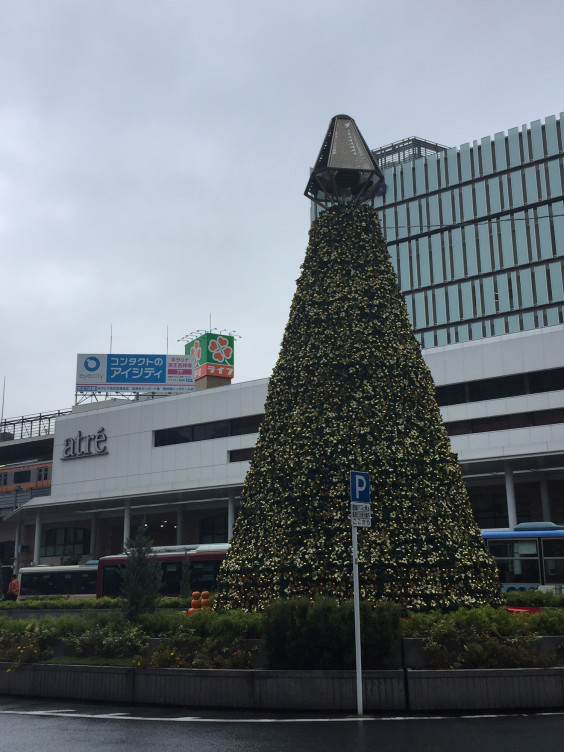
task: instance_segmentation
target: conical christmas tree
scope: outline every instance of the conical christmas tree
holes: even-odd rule
[[[437,406],[433,381],[413,332],[374,208],[343,203],[328,209],[311,225],[310,239],[278,359],[270,381],[264,420],[245,484],[231,548],[220,572],[218,606],[260,609],[276,597],[323,594],[341,599],[352,597],[352,568],[349,479],[351,469],[370,472],[372,526],[358,531],[360,589],[363,598],[395,600],[408,609],[453,608],[501,601],[496,566],[485,549],[472,512],[460,469]]]

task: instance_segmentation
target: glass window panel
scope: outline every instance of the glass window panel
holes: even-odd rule
[[[475,308],[475,315],[480,316],[484,313],[482,305],[482,301],[480,293],[480,280],[473,280],[472,283],[474,304]]]
[[[522,126],[521,133],[521,143],[523,154],[523,162],[526,163],[530,161],[531,157],[529,152],[528,133],[528,127],[526,124]]]
[[[520,331],[520,324],[518,315],[508,316],[508,333],[514,333]]]
[[[548,326],[552,326],[558,324],[561,320],[559,311],[559,307],[549,308],[546,312],[547,324]]]
[[[431,228],[440,226],[439,199],[438,195],[429,196],[428,203],[429,221]]]
[[[529,252],[526,229],[525,212],[520,212],[514,215],[515,242],[516,244],[517,262],[520,264],[529,263]]]
[[[447,323],[446,300],[446,293],[445,288],[442,287],[435,289],[434,294],[435,303],[436,319],[436,324],[443,324]],[[441,343],[445,345],[445,342]]]
[[[472,339],[479,339],[483,337],[482,322],[474,322],[470,324],[471,328],[471,335]]]
[[[403,237],[408,234],[407,221],[407,208],[405,204],[400,204],[397,208],[397,228],[399,237]]]
[[[457,328],[457,342],[464,342],[470,340],[469,328],[468,324],[463,324]]]
[[[513,128],[508,131],[508,135],[509,155],[510,166],[516,166],[521,164],[521,159],[519,139],[519,128]]]
[[[493,172],[493,166],[491,146],[491,141],[489,137],[481,138],[482,173],[483,174],[489,174]]]
[[[409,229],[410,233],[419,233],[423,231],[421,224],[420,209],[419,201],[415,200],[409,202],[408,207],[409,225]]]
[[[505,134],[502,132],[494,134],[494,144],[496,163],[496,169],[499,170],[506,169],[507,165],[505,145]]]
[[[462,314],[464,319],[468,319],[473,318],[474,314],[473,306],[472,289],[472,282],[463,282],[460,287],[461,291],[462,305]]]
[[[492,270],[490,243],[490,230],[489,223],[487,223],[478,225],[478,238],[479,250],[480,268],[481,272],[486,272]]]
[[[496,310],[495,305],[494,289],[493,278],[489,277],[482,280],[483,295],[485,315],[489,315],[494,314]]]
[[[510,175],[511,190],[512,198],[512,203],[514,207],[518,207],[524,204],[522,175],[521,170],[517,172],[512,172]]]
[[[386,198],[387,202],[392,202],[396,200],[395,189],[394,173],[395,167],[390,167],[383,170],[384,181],[387,187],[386,192]]]
[[[418,240],[417,244],[419,257],[420,279],[420,283],[423,287],[431,284],[430,260],[429,251],[429,237],[423,237]]]
[[[472,180],[472,169],[471,154],[470,145],[471,144],[467,143],[460,146],[459,152],[460,156],[460,161],[461,181]]]
[[[432,155],[427,158],[427,168],[428,190],[430,191],[437,190],[439,186],[438,184],[437,169],[437,156]]]
[[[547,155],[557,154],[559,150],[556,123],[556,116],[550,116],[545,118],[546,151]]]
[[[448,344],[448,337],[447,330],[445,329],[441,329],[436,332],[437,344],[437,346],[443,346],[447,344]]]
[[[562,193],[562,185],[560,165],[558,158],[547,162],[549,178],[550,196],[556,196]]]
[[[427,290],[425,293],[425,299],[426,303],[427,315],[428,326],[434,326],[435,324],[433,309],[433,295],[432,290]]]
[[[496,213],[501,211],[501,204],[500,187],[499,178],[495,177],[487,181],[488,185],[489,196],[490,204],[490,213]]]
[[[473,218],[474,214],[473,201],[472,190],[472,186],[463,186],[462,189],[463,220],[467,221]]]
[[[533,159],[541,159],[544,155],[544,148],[542,136],[542,126],[540,120],[533,121],[530,126],[532,146],[532,152]]]
[[[452,285],[447,287],[448,307],[449,321],[458,321],[460,318],[460,310],[458,290],[458,285]]]
[[[552,301],[562,300],[564,297],[564,292],[562,270],[562,262],[559,261],[550,265],[549,268],[552,293]]]
[[[535,318],[534,313],[526,313],[522,315],[522,326],[523,330],[530,330],[535,328]]]
[[[499,311],[504,312],[510,310],[510,305],[508,283],[508,278],[505,274],[497,277],[497,286],[498,308]]]
[[[476,216],[484,216],[488,214],[486,194],[486,181],[481,181],[476,183],[474,187],[475,191],[476,203]]]
[[[425,304],[424,293],[420,292],[414,295],[415,323],[416,328],[422,328],[427,326],[427,322],[425,310]]]
[[[494,335],[501,335],[506,333],[505,318],[497,318],[493,320],[493,329]]]
[[[478,274],[478,266],[476,244],[475,231],[474,227],[463,228],[463,235],[465,243],[465,248],[467,271],[470,276]]]
[[[511,197],[510,195],[508,177],[506,173],[500,177],[500,181],[501,199],[502,208],[505,209],[512,207]]]
[[[453,220],[452,205],[452,196],[451,191],[446,191],[440,194],[440,198],[442,214],[442,224],[452,224]]]
[[[539,197],[537,184],[536,167],[532,166],[524,169],[526,190],[527,198],[526,196],[528,202],[535,202],[539,200]]]
[[[410,198],[414,195],[413,174],[413,170],[412,163],[408,163],[402,166],[404,193],[403,198]]]
[[[384,211],[385,221],[385,229],[386,239],[389,243],[396,239],[397,235],[395,219],[395,212],[393,208],[389,208]]]
[[[409,257],[409,248],[408,243],[401,243],[399,246],[399,260],[400,270],[399,277],[400,285],[402,290],[407,290],[411,288],[410,260]]]
[[[426,167],[427,167],[425,159],[419,159],[414,162],[415,174],[415,186],[416,194],[422,194],[426,192]]]
[[[464,264],[462,240],[462,232],[461,228],[452,229],[451,236],[451,242],[453,265],[454,278],[462,278],[464,275]]]
[[[528,269],[522,269],[518,271],[521,291],[521,305],[526,308],[530,307],[534,304],[533,296],[531,269],[527,268]]]
[[[460,178],[458,172],[458,152],[456,148],[450,148],[447,152],[447,160],[449,181],[449,185],[454,185],[459,182]]]
[[[543,164],[539,166],[537,173],[538,175],[538,181],[540,185],[540,190],[541,200],[546,200],[549,194],[548,187],[548,175],[546,167],[547,165]]]
[[[554,231],[556,247],[558,255],[563,255],[564,251],[564,202],[557,202],[552,205],[553,219],[553,231]]]
[[[548,288],[547,284],[546,271],[544,267],[538,267],[534,269],[534,287],[536,294],[536,301],[538,305],[546,304],[549,302],[548,295]]]
[[[541,258],[552,258],[553,256],[552,238],[550,226],[550,218],[548,217],[546,208],[540,208],[537,217],[540,246],[540,252]]]
[[[432,260],[433,282],[437,283],[445,281],[443,265],[441,242],[441,238],[439,234],[435,234],[431,236],[431,254]]]
[[[500,221],[499,225],[501,233],[502,257],[503,265],[506,267],[513,266],[515,262],[513,243],[513,235],[510,221]]]

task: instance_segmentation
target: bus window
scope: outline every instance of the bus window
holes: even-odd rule
[[[501,582],[509,584],[539,583],[540,574],[538,548],[536,539],[526,539],[522,540],[489,540],[488,545],[490,552],[494,557],[498,567]]]
[[[560,539],[543,539],[544,568],[545,580],[546,584],[559,584],[564,582],[564,540]]]

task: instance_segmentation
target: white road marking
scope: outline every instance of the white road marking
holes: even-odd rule
[[[135,721],[205,723],[237,724],[246,723],[329,723],[356,722],[429,721],[452,720],[477,720],[491,718],[548,716],[564,716],[564,711],[545,712],[484,714],[468,715],[390,716],[358,716],[298,718],[211,718],[196,716],[162,717],[158,716],[143,716],[131,715],[126,712],[102,713],[80,713],[73,709],[55,710],[0,710],[0,714],[48,716],[53,717],[67,717],[87,719],[102,719]]]

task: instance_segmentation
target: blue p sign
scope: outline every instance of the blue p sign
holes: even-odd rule
[[[369,475],[368,472],[350,471],[350,484],[351,502],[357,502],[370,503],[370,498]]]

